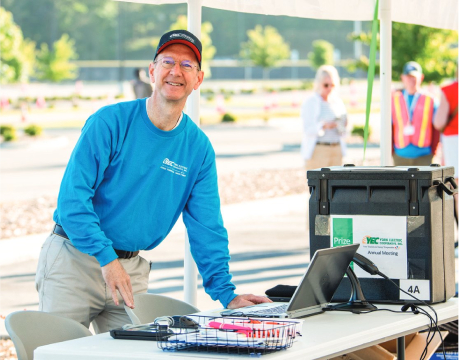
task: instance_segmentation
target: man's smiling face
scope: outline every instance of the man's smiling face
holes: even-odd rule
[[[151,81],[155,84],[155,91],[156,95],[160,96],[167,101],[185,101],[192,91],[198,89],[203,80],[204,73],[195,66],[191,72],[187,72],[180,68],[180,63],[185,60],[189,61],[192,65],[199,65],[194,52],[188,46],[180,44],[174,44],[165,48],[158,56],[155,63],[150,64],[149,72]],[[166,57],[171,58],[175,61],[175,65],[170,69],[163,68],[160,61]]]

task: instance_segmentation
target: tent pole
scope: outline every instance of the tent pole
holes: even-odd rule
[[[391,82],[392,72],[391,68],[392,50],[392,36],[391,5],[391,0],[380,0],[380,7],[379,11],[380,17],[380,77],[381,97],[380,112],[381,116],[380,125],[380,147],[381,155],[380,157],[382,166],[388,166],[392,164],[391,156],[392,152],[391,101]]]
[[[191,254],[188,235],[185,230],[185,245],[184,268],[184,300],[190,304],[197,306],[197,268]],[[202,0],[188,0],[188,8],[187,12],[188,16],[188,30],[200,39],[201,39],[202,4]],[[199,126],[200,124],[200,109],[199,105],[200,99],[200,91],[199,89],[192,92],[188,98],[186,106],[186,112],[195,123]]]

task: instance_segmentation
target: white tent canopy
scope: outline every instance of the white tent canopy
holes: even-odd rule
[[[199,5],[206,7],[239,12],[269,15],[282,15],[307,18],[330,20],[368,21],[372,20],[376,0],[258,0],[201,0]],[[458,0],[397,0],[392,2],[391,7],[392,21],[415,24],[438,28],[458,30]],[[175,4],[189,2],[182,0],[128,0],[132,2],[151,4]]]
[[[381,147],[381,165],[389,165],[391,157],[391,79],[392,21],[421,25],[437,28],[458,30],[458,12],[459,4],[458,0],[379,0],[380,40],[380,63],[381,111],[380,137]],[[231,11],[269,15],[283,15],[287,16],[329,20],[368,21],[373,20],[376,0],[187,0],[114,0],[158,5],[163,4],[171,4],[188,3],[188,30],[200,38],[201,32],[202,6]],[[184,297],[187,302],[197,306],[197,271],[189,249],[189,242],[186,238],[185,261]],[[187,113],[193,120],[199,124],[199,91],[194,91],[190,96],[187,102]]]

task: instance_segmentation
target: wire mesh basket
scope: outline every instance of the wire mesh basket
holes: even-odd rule
[[[301,322],[297,320],[269,319],[257,319],[237,317],[216,317],[192,315],[186,316],[195,322],[196,327],[182,327],[170,328],[167,330],[174,333],[158,341],[158,346],[164,351],[183,351],[214,352],[251,355],[261,355],[289,348],[297,336],[300,336]]]

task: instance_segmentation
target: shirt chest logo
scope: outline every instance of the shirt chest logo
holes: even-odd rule
[[[178,164],[172,161],[167,158],[165,158],[162,163],[161,167],[160,168],[164,170],[172,173],[179,176],[186,177],[187,175],[187,167]]]

